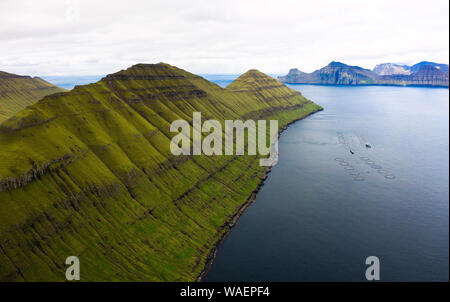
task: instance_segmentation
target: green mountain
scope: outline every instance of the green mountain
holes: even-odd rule
[[[279,77],[279,80],[284,83],[297,84],[311,84],[334,85],[389,85],[408,86],[412,85],[417,86],[426,86],[449,87],[449,78],[448,65],[429,62],[421,62],[410,67],[408,66],[389,63],[381,64],[377,65],[373,71],[356,66],[352,66],[337,62],[331,62],[330,64],[322,68],[311,73],[305,73],[295,68],[290,70],[286,76]]]
[[[37,77],[21,76],[0,71],[0,123],[26,107],[27,106],[32,104],[46,96],[53,93],[65,91],[65,90],[49,83]]]
[[[68,92],[52,94],[20,112],[0,125],[0,255],[0,280],[31,281],[65,281],[65,258],[72,255],[80,257],[81,281],[193,281],[200,277],[213,257],[216,246],[234,223],[236,218],[252,200],[268,170],[261,167],[257,156],[173,156],[170,151],[170,139],[176,134],[169,131],[170,123],[178,119],[192,121],[193,111],[201,112],[204,119],[214,118],[222,122],[227,119],[278,119],[281,128],[322,108],[298,93],[257,70],[250,70],[225,89],[200,77],[166,64],[140,64],[108,76],[96,83],[77,87]]]

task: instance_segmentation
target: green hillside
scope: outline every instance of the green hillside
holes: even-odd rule
[[[58,92],[66,91],[65,90],[49,83],[37,77],[21,76],[0,71],[0,123],[26,107],[27,106],[32,104],[46,96]]]
[[[233,218],[252,196],[265,175],[265,169],[261,167],[257,156],[173,156],[170,152],[170,122],[179,119],[192,120],[193,111],[201,111],[203,119],[278,119],[280,128],[321,108],[279,82],[255,70],[247,72],[225,89],[202,78],[172,66],[162,63],[151,65],[140,64],[108,76],[96,83],[77,87],[71,91],[49,95],[33,105],[28,107],[0,125],[0,281],[65,281],[65,258],[72,255],[80,256],[81,281],[194,281],[202,272],[217,242],[226,231]]]

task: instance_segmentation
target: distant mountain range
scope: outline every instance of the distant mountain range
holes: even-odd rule
[[[432,62],[423,61],[412,66],[395,64],[396,63],[385,63],[376,65],[373,71],[379,75],[387,75],[404,74],[408,75],[413,73],[419,71],[423,66],[430,65],[438,69],[443,72],[449,72],[449,65],[445,64],[440,64]]]
[[[7,119],[27,106],[50,94],[66,91],[38,77],[22,76],[1,71],[0,72],[0,122]]]
[[[333,62],[324,67],[311,73],[305,73],[295,68],[290,70],[286,76],[282,76],[278,78],[281,82],[293,84],[313,84],[336,85],[387,85],[410,86],[426,86],[449,87],[449,65],[423,61],[411,66],[392,63],[377,64],[373,70],[365,69],[358,66],[352,66],[339,62]]]

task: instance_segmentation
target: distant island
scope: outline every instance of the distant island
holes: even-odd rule
[[[411,66],[392,63],[385,63],[377,65],[373,70],[365,69],[358,66],[352,66],[339,62],[332,62],[324,67],[311,73],[303,72],[295,68],[290,70],[286,76],[277,77],[281,82],[291,84],[312,84],[335,85],[387,85],[410,86],[422,86],[449,87],[449,65],[423,61]]]

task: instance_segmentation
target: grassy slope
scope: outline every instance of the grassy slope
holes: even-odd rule
[[[53,85],[37,77],[32,78],[27,76],[20,76],[3,72],[0,71],[0,123],[26,107],[27,106],[32,104],[50,94],[65,91],[63,89]]]
[[[195,156],[173,157],[169,150],[170,137],[169,124],[176,119],[192,120],[192,111],[200,111],[203,118],[227,119],[250,118],[279,119],[280,127],[321,108],[273,79],[255,70],[249,71],[225,89],[180,69],[161,63],[154,65],[136,65],[126,70],[108,76],[97,83],[78,87],[69,92],[50,95],[3,123],[0,127],[0,280],[64,280],[65,258],[70,255],[79,255],[81,264],[81,280],[192,281],[199,275],[213,246],[226,229],[227,222],[257,187],[265,173],[256,156]]]

